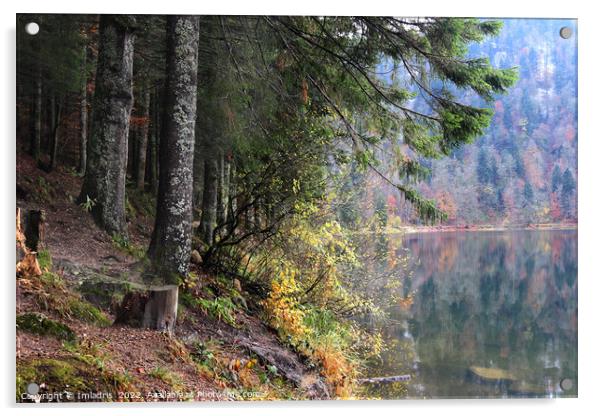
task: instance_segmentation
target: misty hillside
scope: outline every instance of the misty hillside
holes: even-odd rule
[[[482,44],[472,43],[468,51],[471,57],[487,57],[497,68],[519,67],[519,80],[506,94],[493,97],[494,116],[486,134],[452,152],[450,156],[436,160],[420,158],[421,164],[431,170],[431,174],[418,183],[417,189],[448,214],[447,225],[480,224],[503,224],[518,225],[542,223],[575,222],[577,218],[577,51],[575,34],[569,39],[560,38],[560,27],[567,26],[576,31],[576,22],[569,20],[530,20],[506,19],[499,37],[486,39]],[[413,223],[418,221],[414,210],[392,187],[373,177],[368,179],[370,185],[366,192],[374,195],[369,199],[377,211],[386,204],[390,223]],[[459,91],[465,103],[476,106],[488,105],[472,93]],[[427,108],[425,95],[418,94],[413,101],[414,108],[421,109]],[[406,145],[402,145],[405,154],[411,154]],[[441,87],[431,83],[431,89]]]

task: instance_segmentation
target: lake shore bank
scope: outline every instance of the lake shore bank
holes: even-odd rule
[[[468,225],[449,225],[427,226],[415,226],[411,225],[405,226],[399,228],[386,230],[386,234],[410,234],[436,232],[471,232],[494,231],[529,230],[577,230],[579,224],[575,223],[546,223],[544,224],[516,224],[508,225],[490,224]]]

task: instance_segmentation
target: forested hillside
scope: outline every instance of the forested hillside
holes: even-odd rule
[[[497,66],[519,68],[519,79],[506,95],[495,95],[494,104],[495,114],[487,131],[473,142],[454,150],[449,157],[433,160],[421,159],[421,163],[431,171],[417,187],[424,195],[436,201],[438,206],[449,215],[445,223],[450,225],[501,224],[517,226],[532,224],[570,222],[577,222],[577,58],[576,35],[569,39],[560,38],[559,27],[567,26],[576,30],[575,21],[514,19],[506,21],[498,37],[470,46],[470,55],[486,57]],[[372,199],[374,208],[385,207],[391,224],[412,223],[419,221],[411,207],[373,174],[366,188],[379,189]],[[415,108],[424,108],[426,101],[424,95],[418,95],[414,101]],[[462,94],[464,99],[475,106],[480,100],[469,93]],[[364,206],[363,211],[370,211],[370,206]]]

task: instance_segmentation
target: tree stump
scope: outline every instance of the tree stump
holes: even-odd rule
[[[21,209],[17,207],[16,216],[16,276],[19,278],[35,276],[38,276],[42,274],[39,264],[37,260],[36,252],[31,249],[22,226],[21,213]]]
[[[116,313],[116,318],[115,322],[132,326],[159,330],[172,333],[175,327],[177,317],[178,295],[178,285],[165,285],[167,286],[149,287],[145,289],[136,288],[127,293],[124,297]]]
[[[28,210],[23,217],[23,230],[27,247],[32,251],[37,252],[43,247],[44,242],[45,212],[42,210]]]

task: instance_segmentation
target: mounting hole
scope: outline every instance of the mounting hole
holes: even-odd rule
[[[40,28],[38,24],[34,22],[30,22],[25,25],[25,29],[26,33],[33,36],[33,35],[37,35],[39,32]]]
[[[559,32],[562,39],[569,39],[572,35],[573,31],[570,27],[562,27]]]
[[[37,395],[40,389],[38,384],[32,382],[27,385],[27,393],[31,395]]]
[[[560,381],[560,386],[563,391],[568,391],[572,390],[573,386],[573,382],[572,379],[568,378],[565,378]]]

